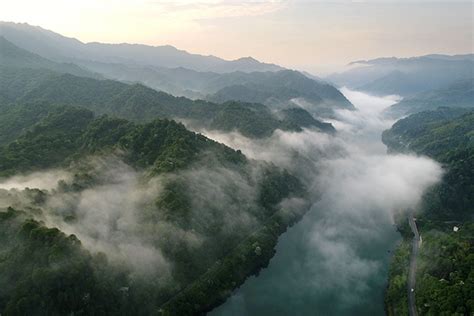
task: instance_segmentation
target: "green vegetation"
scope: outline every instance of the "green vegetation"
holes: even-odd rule
[[[385,294],[385,306],[387,315],[392,316],[408,316],[408,299],[406,294],[411,248],[411,239],[404,238],[398,246],[392,256],[389,273],[389,282]]]
[[[162,315],[199,315],[206,311],[211,310],[225,301],[225,299],[231,295],[233,289],[243,284],[248,276],[258,273],[262,267],[266,267],[275,253],[275,248],[279,236],[286,231],[287,227],[292,225],[304,214],[297,212],[292,212],[282,209],[277,212],[264,223],[262,227],[245,239],[228,255],[224,259],[219,261],[196,281],[163,305],[161,309]]]
[[[445,171],[441,182],[429,190],[424,196],[417,219],[419,230],[423,240],[419,255],[419,263],[417,269],[416,302],[419,315],[471,315],[474,311],[474,303],[472,299],[474,291],[474,264],[473,260],[474,228],[473,218],[474,210],[474,112],[464,109],[440,108],[434,111],[417,113],[399,121],[389,130],[384,132],[383,141],[393,151],[413,152],[431,157],[441,163]],[[385,300],[391,304],[397,305],[406,288],[400,287],[399,292],[394,289],[398,276],[391,273],[389,289]],[[399,262],[396,256],[390,271],[403,269],[404,264]],[[397,253],[404,251],[400,248]]]
[[[392,255],[391,262],[389,269],[389,282],[385,291],[384,303],[387,315],[392,316],[400,315],[407,316],[409,315],[408,308],[408,298],[406,294],[408,283],[409,265],[412,246],[412,242],[413,234],[406,218],[400,215],[395,217],[395,221],[397,224],[398,230],[402,236],[402,239]]]
[[[49,106],[39,103],[37,107],[11,105],[5,108],[13,130],[4,140],[6,144],[0,147],[0,175],[6,176],[58,167],[65,168],[74,175],[71,180],[60,181],[54,190],[0,190],[3,203],[9,203],[24,210],[0,209],[0,310],[4,315],[33,314],[45,315],[80,314],[105,314],[146,315],[179,309],[179,316],[203,313],[222,301],[249,276],[267,264],[273,254],[279,235],[291,224],[300,218],[306,209],[307,205],[292,210],[280,208],[279,203],[285,198],[304,197],[305,189],[298,179],[283,170],[271,165],[249,161],[239,152],[185,129],[184,125],[168,120],[156,120],[141,124],[106,116],[95,117],[90,110],[68,106]],[[145,276],[136,273],[133,267],[121,262],[110,262],[106,254],[86,251],[77,237],[67,236],[58,229],[47,227],[40,219],[55,218],[55,222],[71,225],[83,225],[83,210],[79,212],[78,197],[117,182],[104,174],[113,162],[89,162],[89,156],[106,157],[112,156],[128,165],[139,175],[137,181],[144,187],[158,175],[162,189],[148,203],[128,212],[135,213],[139,230],[131,232],[122,231],[114,224],[108,230],[127,234],[159,252],[172,267],[168,282],[165,274]],[[219,192],[207,192],[202,182],[209,178],[222,182],[218,186]],[[239,225],[229,226],[228,217],[241,220]],[[193,175],[203,169],[207,174],[201,179]],[[184,297],[187,305],[174,305]],[[218,200],[210,199],[204,194],[212,194]],[[190,236],[196,236],[197,242],[189,241]],[[57,201],[66,201],[57,209]],[[190,289],[201,289],[198,293]]]
[[[417,272],[417,294],[416,299],[418,308],[423,315],[471,315],[474,311],[474,223],[470,221],[459,225],[459,232],[452,231],[453,224],[445,224],[444,231],[423,229],[423,246],[420,250],[419,258],[420,262]]]
[[[66,159],[70,157],[78,151],[80,146],[78,140],[89,124],[93,119],[93,113],[87,110],[68,108],[58,111],[53,111],[14,141],[4,147],[0,147],[0,175],[6,176],[14,174],[20,171],[29,171],[59,166]]]
[[[441,108],[435,111],[417,113],[399,121],[389,130],[383,133],[383,141],[393,151],[410,151],[428,156],[438,161],[444,165],[446,172],[441,183],[428,192],[424,202],[424,214],[429,214],[429,218],[443,220],[458,220],[469,219],[474,211],[474,160],[474,112],[461,109]]]
[[[305,128],[316,128],[323,132],[331,134],[335,134],[336,130],[330,123],[325,123],[315,119],[312,115],[305,110],[300,108],[291,108],[289,109],[285,109],[280,111],[279,113],[283,120],[286,124],[291,125],[299,126]]]
[[[289,106],[294,106],[293,99],[300,98],[309,104],[308,108],[310,112],[319,115],[332,115],[335,109],[354,109],[353,105],[334,87],[326,83],[313,80],[302,74],[296,71],[284,70],[276,73],[228,74],[224,75],[215,82],[214,87],[222,87],[217,91],[208,97],[209,100],[220,103],[231,101],[240,101],[252,103],[261,103],[273,108],[286,108]]]
[[[303,127],[319,125],[321,131],[327,131],[326,125],[316,120],[307,112],[303,115],[311,117],[313,121],[311,125],[299,126],[299,119],[292,119],[287,122],[282,122],[275,113],[274,102],[264,105],[254,103],[266,101],[261,98],[246,99],[253,103],[230,102],[222,105],[200,100],[195,101],[182,97],[175,97],[163,92],[156,91],[141,84],[127,84],[111,80],[100,80],[92,78],[96,76],[72,64],[61,64],[53,62],[17,47],[2,37],[0,41],[1,62],[0,67],[0,113],[6,124],[0,140],[0,145],[12,140],[22,128],[36,118],[27,106],[35,106],[39,104],[84,107],[99,115],[104,114],[138,122],[148,122],[156,118],[181,119],[189,121],[198,128],[211,128],[227,131],[235,130],[249,137],[267,137],[276,129],[299,130]],[[247,74],[243,73],[223,74],[195,74],[185,81],[198,80],[204,75],[210,86],[217,87],[231,86],[237,82],[245,83],[253,87],[259,85],[259,91],[272,94],[271,99],[277,100],[276,93],[280,94],[280,98],[284,103],[298,96],[311,100],[324,107],[335,107],[352,108],[352,106],[337,89],[327,84],[316,82],[297,72],[289,71],[281,71],[276,73],[259,73]],[[8,123],[18,110],[17,103],[21,106],[25,118],[16,118],[24,121],[22,126],[19,122]],[[240,116],[235,111],[241,111],[245,115]]]
[[[48,115],[44,116],[45,107],[40,107],[33,117],[43,117],[29,129],[12,142],[5,146],[0,148],[0,174],[4,176],[22,172],[55,167],[65,167],[73,159],[100,151],[111,151],[115,149],[125,150],[125,160],[135,167],[146,168],[151,167],[152,173],[166,172],[176,170],[189,165],[196,159],[198,154],[207,151],[214,151],[216,158],[222,162],[229,161],[236,163],[245,162],[243,155],[208,139],[201,135],[189,131],[181,124],[167,120],[156,120],[146,124],[139,125],[120,119],[109,118],[105,116],[95,119],[92,112],[85,109],[70,107],[60,107],[50,106]],[[24,112],[15,113],[21,116]]]
[[[331,105],[335,108],[353,108],[349,101],[334,87],[319,80],[314,80],[296,71],[284,70],[272,72],[254,72],[250,73],[236,72],[222,74],[213,72],[200,72],[182,68],[165,68],[137,66],[119,64],[92,62],[83,62],[82,65],[92,70],[102,74],[108,78],[130,82],[140,82],[152,88],[176,95],[202,99],[206,98],[212,102],[223,103],[230,101],[240,101],[250,103],[262,103],[273,109],[283,106],[294,106],[290,99],[302,97],[312,104],[315,113],[322,104]]]
[[[73,235],[67,236],[55,228],[48,228],[36,221],[27,217],[25,213],[10,208],[4,212],[0,212],[0,311],[5,315],[63,315],[72,313],[82,315],[97,314],[95,315],[118,314],[125,306],[116,287],[124,279],[119,274],[113,275],[103,254],[93,256],[82,247],[80,241]]]
[[[37,122],[44,118],[51,112],[53,107],[45,104],[38,103],[36,104],[10,106],[0,107],[0,146],[5,145],[11,142]]]
[[[220,105],[200,100],[195,101],[181,97],[175,97],[165,93],[156,91],[139,84],[130,85],[110,80],[99,80],[38,70],[6,68],[0,72],[0,85],[7,101],[4,106],[0,106],[0,110],[8,104],[20,104],[27,112],[26,105],[45,104],[54,104],[66,106],[78,106],[86,108],[97,114],[105,114],[138,122],[149,122],[155,118],[182,119],[192,121],[194,125],[200,128],[211,128],[226,131],[236,130],[249,137],[267,137],[276,129],[295,130],[301,130],[300,120],[294,118],[289,121],[282,120],[265,105],[236,102],[231,102]],[[330,130],[326,124],[316,120],[304,110],[300,109],[305,115],[313,120],[311,125],[319,128],[323,132]],[[15,105],[10,111],[17,111]],[[308,122],[302,122],[306,128]]]
[[[127,84],[111,80],[102,80],[74,65],[56,63],[18,48],[1,38],[0,52],[4,55],[0,69],[0,178],[39,172],[49,175],[58,171],[68,173],[50,189],[30,188],[0,189],[0,314],[5,315],[144,315],[157,314],[190,315],[203,314],[226,299],[248,277],[267,265],[274,253],[278,237],[302,216],[309,206],[304,185],[298,178],[272,164],[248,159],[241,153],[191,131],[171,119],[183,119],[197,127],[239,132],[248,137],[268,137],[277,129],[301,132],[302,128],[316,128],[323,132],[334,133],[332,125],[318,121],[302,108],[279,111],[262,104],[231,101],[221,104],[183,98],[156,91],[140,84]],[[334,88],[328,85],[316,85],[295,71],[262,75],[269,87],[286,78],[284,91],[303,89],[314,90],[313,98],[349,107],[350,103]],[[237,73],[238,80],[249,81],[249,76]],[[271,90],[276,93],[280,88],[274,86]]]
[[[202,72],[184,68],[150,67],[106,62],[80,61],[81,65],[96,72],[100,73],[108,78],[128,82],[140,82],[152,88],[176,95],[192,98],[207,98],[216,102],[224,102],[234,100],[238,100],[250,103],[264,103],[272,107],[277,103],[285,104],[294,97],[303,96],[315,104],[324,101],[330,101],[336,107],[346,107],[350,104],[336,88],[320,80],[316,80],[297,71],[286,70],[259,72],[248,72],[237,71],[228,73]]]
[[[301,129],[297,122],[290,122],[286,120],[280,120],[274,115],[270,111],[266,106],[259,104],[255,104],[235,102],[231,101],[222,105],[222,110],[220,110],[212,122],[210,128],[227,132],[238,131],[243,135],[249,137],[269,137],[277,129],[297,131],[301,131]]]

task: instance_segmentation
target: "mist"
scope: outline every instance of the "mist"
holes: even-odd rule
[[[77,165],[65,170],[50,170],[4,179],[0,184],[0,208],[12,207],[29,212],[32,217],[43,222],[48,227],[55,227],[67,234],[77,236],[83,246],[93,254],[104,253],[111,265],[129,270],[131,279],[148,280],[163,286],[174,283],[173,272],[175,262],[169,258],[169,252],[183,247],[197,252],[215,237],[206,235],[211,227],[217,227],[230,236],[237,237],[241,234],[250,233],[260,225],[256,215],[260,212],[257,186],[261,178],[264,165],[258,162],[251,162],[243,173],[223,166],[216,161],[210,162],[208,155],[204,155],[207,163],[198,160],[188,168],[180,171],[155,176],[151,176],[145,171],[137,171],[123,161],[118,155],[88,157]],[[163,220],[167,210],[156,202],[166,191],[169,183],[182,183],[186,185],[186,194],[190,204],[190,210],[186,217],[193,225],[191,230],[171,221]],[[88,174],[84,183],[82,172]],[[78,182],[82,187],[74,190]],[[40,202],[36,197],[41,196]]]
[[[0,189],[8,190],[13,189],[18,189],[33,188],[44,189],[48,190],[56,187],[59,180],[66,180],[70,179],[71,175],[63,170],[49,170],[47,171],[35,172],[30,174],[18,175],[8,178],[0,178]]]
[[[390,253],[400,238],[394,223],[394,217],[416,207],[425,190],[440,180],[442,168],[431,159],[412,155],[389,155],[380,140],[382,131],[390,127],[394,122],[381,116],[382,111],[401,98],[397,96],[377,97],[343,88],[342,93],[356,106],[357,111],[340,110],[335,113],[336,119],[331,121],[338,131],[335,136],[324,135],[312,130],[306,130],[302,133],[277,132],[268,140],[254,142],[235,133],[228,135],[218,135],[218,139],[252,157],[264,158],[308,176],[311,191],[319,196],[307,216],[280,238],[276,254],[268,268],[262,271],[258,277],[252,277],[222,306],[213,311],[210,315],[287,315],[298,309],[303,314],[340,315],[344,314],[363,315],[370,313],[383,314],[383,292],[387,276],[387,269]],[[217,137],[208,132],[209,137]]]
[[[243,152],[251,160],[246,171],[240,172],[213,162],[198,162],[184,170],[164,175],[153,176],[134,169],[115,156],[93,157],[82,163],[94,179],[94,185],[77,190],[67,189],[75,179],[74,170],[52,170],[0,180],[0,207],[12,206],[27,210],[40,209],[32,215],[50,227],[56,227],[68,234],[75,234],[86,249],[94,253],[105,253],[111,264],[128,268],[132,278],[149,279],[162,284],[172,283],[174,264],[166,252],[184,246],[198,252],[211,240],[204,233],[214,226],[232,234],[248,234],[259,226],[256,184],[260,181],[263,166],[268,162],[287,169],[302,180],[309,192],[312,207],[305,217],[280,238],[276,255],[258,277],[252,277],[223,305],[210,315],[288,315],[297,309],[310,314],[316,310],[326,315],[383,313],[382,294],[387,274],[387,263],[399,237],[394,224],[394,217],[416,207],[425,190],[439,181],[442,171],[439,165],[426,157],[388,154],[380,139],[382,132],[394,123],[380,114],[398,100],[399,96],[377,97],[343,88],[342,92],[356,107],[358,111],[338,110],[331,121],[338,131],[334,136],[306,128],[301,132],[276,131],[266,139],[249,139],[236,132],[226,133],[204,130],[199,131],[208,137]],[[188,218],[197,229],[186,229],[172,222],[159,220],[167,212],[157,202],[157,197],[166,192],[168,183],[184,183],[190,207]],[[39,188],[48,196],[38,207],[34,192],[28,188]],[[289,198],[280,205],[289,210],[302,204],[301,200]]]

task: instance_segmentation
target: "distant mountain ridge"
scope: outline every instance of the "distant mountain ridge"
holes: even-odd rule
[[[447,55],[433,54],[424,56],[407,58],[398,58],[392,57],[358,61],[349,64],[356,67],[344,72],[330,75],[325,79],[340,86],[346,86],[350,88],[360,90],[379,95],[397,94],[403,96],[411,96],[421,92],[441,88],[458,80],[466,79],[474,77],[474,54],[456,55],[451,56]]]
[[[322,132],[333,133],[334,129],[330,124],[326,124],[313,118],[309,113],[302,109],[297,113],[281,113],[262,104],[238,102],[227,102],[222,105],[201,100],[191,100],[184,97],[176,97],[163,92],[154,90],[141,84],[127,84],[111,80],[101,80],[58,73],[42,69],[0,67],[0,85],[2,89],[0,96],[0,114],[3,105],[7,108],[14,104],[26,104],[35,107],[44,104],[51,104],[83,107],[99,115],[105,114],[138,122],[147,122],[156,118],[163,118],[185,120],[198,129],[205,128],[226,131],[237,131],[248,137],[268,137],[277,129],[296,131],[300,131],[304,128],[315,128]],[[0,126],[0,133],[10,133],[8,126],[5,132]]]
[[[0,65],[10,67],[14,67],[38,69],[45,69],[62,73],[67,73],[79,76],[99,78],[100,76],[76,65],[71,63],[57,63],[20,48],[16,46],[0,35]]]
[[[245,102],[255,102],[265,104],[270,107],[275,108],[302,107],[315,115],[322,116],[329,116],[333,115],[335,109],[344,109],[355,110],[354,106],[347,100],[341,92],[331,85],[325,82],[316,81],[296,71],[287,70],[283,70],[278,72],[253,73],[249,74],[242,73],[238,74],[226,74],[220,77],[218,81],[212,86],[215,88],[223,87],[213,94],[208,96],[207,99],[214,102],[220,103],[232,100],[237,100]],[[301,100],[308,106],[301,106],[297,100]]]
[[[183,96],[193,99],[205,99],[220,103],[228,101],[240,101],[265,104],[273,108],[277,107],[296,106],[291,100],[295,98],[303,98],[316,109],[323,108],[325,112],[331,113],[333,108],[353,108],[349,101],[334,87],[324,81],[311,78],[304,74],[297,71],[288,70],[257,72],[248,72],[238,71],[229,73],[201,72],[180,67],[176,68],[136,66],[113,63],[83,62],[79,64],[92,71],[98,72],[108,78],[130,83],[139,82],[152,88],[179,96]]]
[[[26,24],[0,22],[0,35],[17,47],[61,64],[73,63],[90,72],[99,74],[108,79],[121,81],[129,84],[140,83],[156,90],[193,99],[206,99],[214,102],[223,103],[230,101],[237,101],[265,104],[273,110],[285,108],[302,107],[317,116],[332,116],[335,109],[355,109],[352,105],[336,88],[325,82],[296,71],[288,70],[276,65],[262,63],[249,56],[232,61],[228,61],[212,56],[194,55],[170,46],[155,47],[137,44],[119,44],[83,43],[76,39],[66,37],[48,30]],[[91,76],[64,70],[44,67],[51,70],[64,73],[70,73],[80,76]]]
[[[394,62],[413,61],[411,60],[427,58],[443,60],[452,60],[450,61],[459,60],[474,60],[474,54],[459,54],[455,55],[433,54],[429,54],[421,56],[413,57],[402,58],[394,57],[383,57],[367,60],[360,60],[354,61],[349,63],[349,65],[364,64],[370,65],[381,64],[390,64]]]
[[[393,117],[398,117],[419,112],[433,110],[439,107],[444,107],[451,108],[455,107],[468,108],[474,109],[474,79],[469,79],[459,80],[445,87],[421,93],[409,98],[404,99],[398,103],[391,106],[385,111],[386,114]]]
[[[211,71],[221,73],[237,71],[251,72],[256,71],[274,71],[284,69],[277,65],[260,62],[250,57],[246,57],[230,61],[214,56],[207,56],[192,54],[169,45],[161,46],[153,46],[123,43],[119,44],[107,44],[95,42],[91,43],[84,43],[76,39],[66,37],[52,31],[24,23],[0,22],[0,35],[20,47],[37,54],[56,61],[69,62],[74,62],[82,60],[89,60],[99,62],[110,62],[137,65],[147,65],[161,67],[183,67],[199,71]]]

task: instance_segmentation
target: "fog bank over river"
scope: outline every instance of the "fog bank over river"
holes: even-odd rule
[[[312,172],[302,171],[311,177],[310,191],[321,197],[306,216],[279,238],[276,254],[266,269],[262,270],[259,276],[249,278],[227,302],[209,314],[213,316],[244,315],[383,315],[383,292],[385,287],[390,253],[399,238],[393,223],[393,214],[398,210],[416,206],[425,189],[438,181],[441,175],[440,166],[427,158],[408,155],[388,155],[380,139],[382,131],[394,123],[381,117],[381,111],[398,100],[394,96],[381,98],[346,89],[341,89],[345,96],[357,107],[358,111],[341,111],[337,113],[337,120],[332,121],[339,133],[333,137],[309,131],[295,133],[277,132],[267,143],[257,143],[236,135],[207,135],[240,150],[250,157],[263,158],[296,171],[301,171],[299,164],[287,152],[297,152],[305,158],[306,166],[312,166]]]

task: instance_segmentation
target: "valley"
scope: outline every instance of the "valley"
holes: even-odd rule
[[[26,23],[0,22],[0,315],[178,315],[243,316],[264,315],[471,315],[474,310],[474,233],[474,111],[474,54],[430,54],[412,57],[386,57],[353,61],[337,72],[321,76],[249,57],[225,58],[189,52],[169,45],[87,42]],[[192,13],[216,5],[220,14],[233,14],[240,3],[158,4],[166,12],[191,7]],[[265,4],[250,2],[245,7],[262,9]],[[237,22],[239,15],[218,20]]]
[[[423,189],[436,182],[440,174],[439,166],[432,161],[407,155],[389,155],[381,141],[380,136],[383,130],[391,126],[393,121],[384,117],[384,110],[396,103],[395,99],[375,97],[360,92],[344,89],[344,94],[359,110],[355,113],[341,110],[336,117],[340,120],[331,121],[338,131],[334,144],[324,148],[333,154],[325,157],[315,156],[315,160],[322,159],[322,171],[314,181],[322,187],[321,197],[302,220],[280,237],[275,257],[271,259],[269,266],[257,276],[251,278],[223,305],[209,315],[288,315],[295,311],[307,316],[316,310],[325,315],[349,315],[384,314],[384,293],[387,283],[388,268],[394,251],[401,240],[396,226],[398,220],[406,221],[407,213],[398,213],[398,209],[407,209],[417,204]],[[305,146],[319,146],[318,139],[314,139]],[[344,151],[328,150],[333,146],[344,146]],[[388,177],[392,181],[390,185],[383,184]]]

